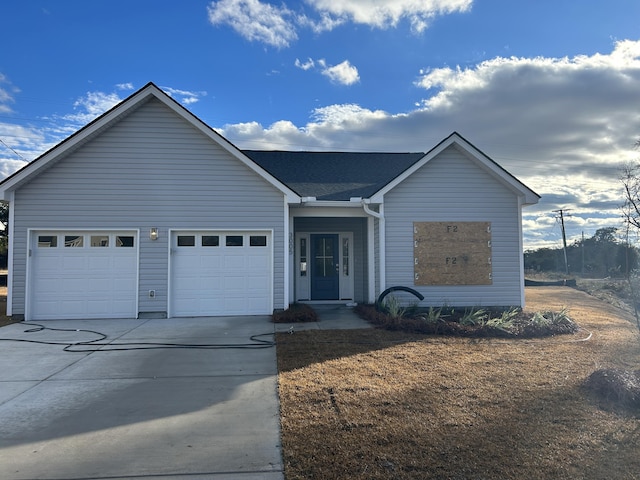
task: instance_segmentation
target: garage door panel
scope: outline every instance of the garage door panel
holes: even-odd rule
[[[79,300],[62,300],[60,303],[60,309],[72,316],[69,318],[73,318],[73,316],[80,315],[84,313],[84,306],[86,302]]]
[[[131,318],[137,316],[137,277],[138,255],[136,248],[115,248],[117,232],[106,232],[99,234],[100,238],[109,239],[108,246],[92,247],[90,238],[98,234],[87,232],[47,232],[42,235],[46,238],[57,237],[57,245],[49,242],[38,242],[41,232],[34,232],[31,241],[33,255],[30,261],[29,276],[29,308],[28,317],[39,320],[48,319],[97,318]],[[83,239],[71,247],[63,247],[66,236]],[[126,232],[127,237],[134,236],[134,245],[138,238],[131,232]]]
[[[81,294],[85,290],[88,285],[85,279],[73,278],[66,278],[62,280],[63,294],[65,291],[74,296]]]
[[[135,292],[136,288],[136,284],[137,282],[135,278],[125,278],[119,277],[118,279],[113,281],[112,290],[117,293],[120,294],[132,292]]]
[[[99,278],[91,278],[87,279],[86,292],[92,295],[101,297],[105,295],[106,292],[112,291],[114,282],[109,279]]]
[[[101,256],[92,257],[88,258],[88,266],[91,271],[103,271],[110,270],[115,267],[112,264],[111,259]]]
[[[225,277],[225,281],[224,288],[226,293],[231,294],[234,292],[244,293],[246,288],[246,280],[245,276],[240,276],[236,274],[232,275],[228,274]]]
[[[86,271],[88,264],[88,259],[84,256],[80,256],[77,251],[73,251],[76,249],[69,249],[69,253],[65,252],[61,253],[68,256],[62,256],[62,265],[65,270],[74,271],[72,270],[81,271]]]
[[[254,291],[259,291],[264,284],[264,283],[268,281],[268,277],[264,276],[260,276],[262,277],[250,277],[246,279],[247,284],[247,288],[251,291],[256,292]]]
[[[240,297],[226,297],[224,300],[224,310],[227,312],[234,312],[241,311],[245,310],[247,304],[246,303],[244,298]]]
[[[107,315],[109,310],[109,302],[105,300],[88,300],[87,303],[88,311],[97,314]]]
[[[248,267],[258,270],[265,270],[265,271],[269,268],[268,259],[261,255],[252,255],[247,258],[248,262]]]
[[[250,236],[252,232],[185,232],[172,235],[171,278],[171,314],[175,316],[203,316],[257,314],[269,314],[271,309],[272,255],[270,248],[250,246]],[[180,247],[177,243],[177,236],[195,236],[195,246]],[[203,246],[212,236],[217,236],[220,240],[216,246]],[[258,292],[259,301],[249,300],[253,290]],[[266,235],[269,244],[271,235]],[[264,231],[258,234],[265,236]],[[227,242],[229,236],[234,237]]]
[[[219,255],[215,256],[211,255],[204,255],[200,257],[200,264],[203,268],[208,269],[219,269],[222,263],[222,259]]]
[[[265,297],[261,298],[250,298],[249,301],[250,309],[255,310],[260,310],[267,309],[269,305],[269,299]]]
[[[224,257],[224,267],[225,271],[233,271],[239,269],[244,270],[245,266],[245,262],[246,258],[237,252],[234,253]]]
[[[41,274],[49,274],[59,272],[63,267],[62,260],[57,256],[50,256],[40,255],[40,265],[39,269]]]

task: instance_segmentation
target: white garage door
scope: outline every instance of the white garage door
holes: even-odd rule
[[[28,297],[29,307],[27,318],[36,320],[51,319],[135,318],[137,314],[137,282],[138,260],[137,233],[133,232],[34,232],[31,237],[30,259],[30,273]]]
[[[270,314],[272,310],[272,249],[270,232],[173,232],[171,239],[171,308],[173,316],[206,316]]]

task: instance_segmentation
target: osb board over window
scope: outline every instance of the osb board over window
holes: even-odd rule
[[[418,286],[453,285],[492,285],[491,244],[491,222],[414,222],[414,284]]]

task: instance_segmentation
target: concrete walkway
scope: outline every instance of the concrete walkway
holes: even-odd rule
[[[354,313],[353,308],[348,307],[343,304],[325,304],[321,305],[311,305],[318,315],[319,321],[317,322],[284,323],[276,324],[276,330],[279,332],[286,332],[293,328],[293,331],[316,330],[364,329],[369,328],[373,328],[371,324],[364,320]]]
[[[7,480],[38,479],[180,479],[277,480],[284,478],[280,446],[279,413],[275,348],[153,349],[68,353],[59,345],[0,341],[0,478]],[[26,324],[15,324],[0,328],[0,338],[70,343],[98,338],[95,334],[74,330],[89,329],[106,334],[110,343],[122,345],[116,348],[149,348],[143,343],[218,344],[234,345],[250,343],[250,335],[274,332],[274,325],[265,316],[142,320],[51,321],[41,322],[48,327],[74,329],[66,332],[49,330],[25,334]]]

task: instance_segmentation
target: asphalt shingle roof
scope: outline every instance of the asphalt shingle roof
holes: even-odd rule
[[[368,198],[391,181],[424,156],[424,153],[380,153],[358,152],[319,152],[242,150],[244,154],[299,195],[303,197],[314,197],[318,200],[334,200],[347,201],[352,197]]]

